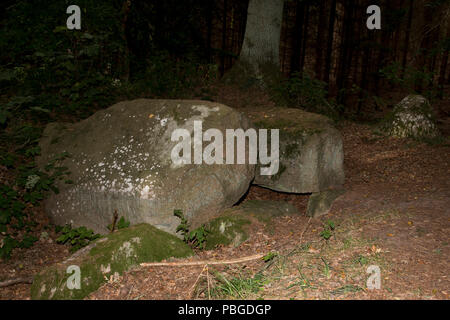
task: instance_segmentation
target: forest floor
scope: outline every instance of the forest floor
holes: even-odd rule
[[[270,228],[254,224],[249,239],[238,247],[221,247],[208,251],[197,250],[195,256],[181,260],[173,260],[181,263],[190,261],[235,259],[261,253],[276,252],[276,256],[267,263],[261,259],[238,264],[210,267],[206,270],[204,266],[138,267],[105,284],[86,299],[213,299],[217,298],[258,299],[449,299],[450,287],[449,257],[450,253],[450,146],[448,139],[448,122],[440,125],[448,140],[435,144],[427,144],[408,139],[389,138],[376,134],[372,125],[345,121],[338,123],[344,141],[346,192],[336,200],[329,214],[313,220],[305,215],[308,195],[298,195],[275,192],[255,186],[251,187],[244,201],[255,199],[289,201],[299,209],[300,215],[275,217]],[[33,275],[48,265],[60,261],[69,255],[68,247],[54,243],[56,236],[49,228],[50,239],[38,241],[31,249],[16,249],[8,262],[0,262],[0,279]],[[269,104],[266,98],[235,96],[228,94],[225,88],[217,88],[217,100],[236,107],[249,114],[262,111]],[[0,289],[0,299],[30,299],[30,284],[20,284]],[[366,283],[371,274],[366,271],[371,264],[380,267],[381,289],[368,290]],[[330,224],[335,225],[327,241],[320,233]],[[47,224],[44,212],[38,213],[43,225]]]

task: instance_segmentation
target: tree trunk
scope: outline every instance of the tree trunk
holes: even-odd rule
[[[280,35],[283,11],[283,0],[250,0],[248,8],[246,28],[243,45],[240,53],[239,62],[244,64],[250,68],[249,72],[253,74],[256,78],[261,79],[266,75],[266,68],[271,66],[279,71],[279,53]]]
[[[305,7],[304,2],[298,1],[296,7],[296,14],[295,19],[294,34],[293,47],[291,59],[290,73],[291,77],[294,73],[300,72],[300,60],[302,45],[303,36],[304,12]]]
[[[227,22],[227,0],[223,0],[223,13],[222,20],[223,18],[222,25],[222,44],[221,61],[220,72],[223,77],[225,70],[225,54],[226,50]]]
[[[321,2],[320,1],[319,8],[319,20],[317,30],[316,53],[316,57],[315,68],[316,78],[321,79],[323,79],[322,71],[323,69],[322,65],[323,57],[323,53],[324,31],[324,27],[323,27],[326,22],[325,21],[325,4]]]
[[[353,14],[353,10],[354,6],[348,0],[344,2],[344,16],[343,29],[340,54],[338,67],[339,67],[337,78],[337,88],[338,90],[345,89],[347,81],[348,74],[349,70],[350,72],[352,55],[351,53],[352,44]],[[344,104],[346,97],[346,91],[344,90],[338,96],[338,102]]]
[[[303,30],[302,41],[300,59],[300,63],[299,72],[303,72],[304,67],[305,63],[306,50],[307,46],[308,35],[309,23],[309,6],[307,2],[304,6],[304,15]]]
[[[401,78],[404,79],[405,72],[406,68],[407,58],[409,47],[410,35],[412,23],[413,5],[413,0],[410,0],[410,2],[408,12],[408,19],[406,31],[405,36],[405,42],[403,52],[402,67],[402,71]]]
[[[207,38],[206,43],[207,41],[207,54],[206,52],[208,63],[212,62],[212,36],[213,8],[213,3],[212,1],[208,1],[206,14],[207,16]]]
[[[443,99],[444,94],[444,90],[445,80],[447,73],[447,68],[449,52],[450,48],[449,49],[450,33],[450,23],[448,23],[447,25],[446,40],[445,38],[446,43],[444,45],[444,50],[440,68],[440,71],[438,83],[439,92],[438,94],[440,99]]]
[[[328,28],[327,49],[325,63],[324,77],[324,81],[327,83],[329,88],[330,88],[329,79],[330,79],[332,51],[333,47],[334,26],[336,14],[336,0],[332,0],[332,4],[331,4],[329,21]]]

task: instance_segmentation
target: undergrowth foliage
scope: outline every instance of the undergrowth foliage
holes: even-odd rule
[[[338,117],[341,108],[333,101],[327,99],[328,92],[326,88],[327,84],[324,82],[314,78],[306,72],[302,73],[296,72],[289,78],[287,78],[273,84],[270,90],[273,99],[277,104],[295,108],[300,108],[308,111],[320,113],[333,117]]]
[[[64,177],[66,183],[72,183],[65,169],[57,165],[61,159],[57,159],[44,170],[38,170],[34,158],[40,154],[38,143],[45,125],[49,122],[61,120],[75,121],[87,117],[99,109],[106,107],[117,101],[142,97],[155,98],[159,97],[184,98],[191,97],[194,87],[214,79],[218,70],[215,66],[200,60],[193,54],[187,54],[186,50],[174,57],[174,51],[163,46],[164,40],[156,32],[147,16],[141,13],[142,17],[134,21],[135,25],[132,34],[138,44],[143,43],[142,22],[150,32],[145,40],[148,46],[144,56],[136,57],[136,51],[131,52],[123,22],[127,14],[135,18],[136,12],[126,12],[123,1],[95,1],[81,0],[76,3],[82,10],[82,30],[68,30],[66,26],[67,15],[65,10],[70,3],[64,0],[49,1],[38,0],[34,1],[16,1],[3,12],[0,33],[0,136],[0,229],[0,258],[9,258],[13,249],[17,247],[29,247],[36,239],[31,236],[34,226],[32,208],[38,206],[48,192],[57,192],[54,181]],[[153,3],[144,4],[146,10],[154,16]],[[201,239],[201,232],[196,235]]]
[[[66,225],[63,227],[59,227],[55,230],[62,233],[56,240],[57,243],[65,244],[67,243],[71,245],[70,251],[74,252],[86,246],[91,242],[99,238],[100,236],[99,234],[95,234],[92,230],[87,228],[83,226],[82,227],[74,228],[70,225]]]
[[[31,234],[32,229],[36,224],[30,214],[31,210],[34,206],[38,206],[40,202],[48,192],[58,193],[59,191],[55,184],[56,180],[60,180],[64,179],[65,183],[72,183],[67,177],[69,173],[66,167],[60,166],[60,161],[68,157],[68,153],[62,153],[50,161],[42,172],[37,168],[34,162],[27,162],[23,164],[19,164],[15,170],[15,180],[10,184],[0,183],[0,258],[7,259],[10,257],[11,253],[14,248],[28,248],[38,239]],[[10,168],[14,169],[14,156],[9,154],[2,154],[0,158],[0,164]],[[24,231],[21,235],[19,231]]]
[[[205,249],[206,244],[207,236],[210,231],[203,225],[195,230],[190,230],[190,226],[188,222],[184,216],[181,210],[174,210],[174,215],[181,219],[180,223],[176,229],[176,232],[180,232],[183,237],[184,242],[188,243],[190,245],[195,248]]]

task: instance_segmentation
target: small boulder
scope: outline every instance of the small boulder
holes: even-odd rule
[[[384,125],[384,130],[390,135],[394,137],[405,138],[403,137],[422,138],[433,138],[440,135],[433,117],[433,111],[431,105],[427,99],[420,95],[409,95],[395,106]]]
[[[179,258],[191,256],[193,253],[189,246],[175,236],[160,230],[148,224],[141,224],[128,228],[122,229],[97,240],[86,247],[81,249],[63,262],[46,268],[35,277],[31,289],[31,299],[82,299],[99,288],[105,282],[116,279],[125,271],[144,262],[156,262],[173,257]],[[79,267],[80,280],[77,285],[76,273],[76,267]]]

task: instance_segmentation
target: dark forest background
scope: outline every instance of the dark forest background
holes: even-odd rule
[[[77,113],[89,113],[94,105],[109,105],[116,95],[135,95],[183,97],[186,91],[222,76],[231,68],[238,58],[245,31],[248,0],[124,1],[91,1],[81,0],[76,3],[82,8],[82,31],[69,31],[65,26],[69,1],[3,1],[1,5],[0,62],[0,83],[5,101],[15,96],[15,104],[27,104],[47,110],[67,109]],[[383,92],[398,90],[421,93],[432,99],[444,97],[444,86],[449,84],[450,78],[448,53],[450,44],[450,12],[448,0],[396,0],[390,1],[336,0],[304,1],[285,1],[280,46],[280,63],[282,73],[288,78],[307,76],[313,86],[323,82],[328,98],[334,98],[341,106],[340,113],[359,113],[368,105],[376,109],[381,108]],[[382,14],[382,30],[370,30],[366,28],[367,8],[371,4],[379,4]],[[4,124],[8,116],[2,107],[0,122]]]
[[[76,121],[120,100],[144,97],[212,99],[208,86],[220,80],[238,59],[245,32],[248,0],[172,0],[156,1],[130,0],[24,1],[3,0],[0,5],[0,166],[8,170],[1,170],[0,232],[30,228],[34,222],[28,219],[29,206],[37,205],[63,170],[38,171],[33,161],[40,151],[37,143],[45,123],[57,120]],[[341,117],[363,118],[370,114],[387,110],[408,93],[420,93],[436,103],[443,100],[450,83],[450,0],[330,0],[316,1],[285,1],[280,46],[280,70],[285,77],[268,89],[272,98],[282,104]],[[368,30],[366,26],[366,8],[372,4],[380,5],[382,15],[382,30]],[[66,8],[72,4],[80,5],[82,30],[66,30]],[[4,238],[0,256],[7,256],[13,247],[30,245],[37,239],[24,235],[19,242],[14,236]],[[27,188],[27,178],[33,175],[41,177],[32,189]],[[320,109],[323,100],[328,101],[329,109]]]

